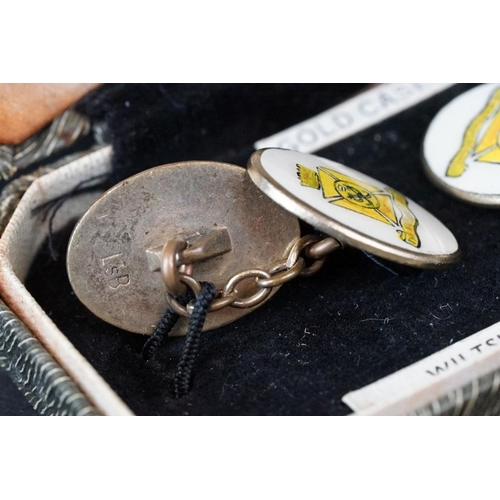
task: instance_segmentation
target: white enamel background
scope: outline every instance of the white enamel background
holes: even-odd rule
[[[444,107],[440,111],[432,121],[425,136],[423,148],[424,158],[431,172],[440,180],[452,187],[471,193],[491,195],[500,195],[500,165],[481,162],[473,162],[460,177],[447,177],[446,172],[449,164],[461,147],[464,134],[471,121],[485,106],[493,92],[500,84],[484,84],[470,90],[456,98]]]
[[[417,254],[445,255],[452,254],[458,250],[458,244],[452,233],[438,220],[428,212],[408,198],[408,206],[419,222],[417,230],[421,243],[420,249],[400,240],[394,227],[363,215],[328,202],[323,196],[321,190],[314,189],[302,186],[297,176],[297,163],[316,171],[316,167],[323,166],[334,170],[358,180],[379,188],[387,187],[386,185],[353,169],[327,159],[308,154],[293,151],[276,149],[267,149],[262,152],[261,159],[261,165],[267,173],[284,191],[289,193],[303,202],[331,219],[376,241],[388,244]]]

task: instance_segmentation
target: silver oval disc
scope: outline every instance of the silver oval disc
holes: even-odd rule
[[[432,121],[424,137],[423,152],[425,169],[431,180],[440,187],[457,197],[475,204],[500,206],[500,83],[480,85],[462,94],[443,107]]]
[[[198,281],[213,281],[217,288],[222,288],[233,274],[251,268],[269,269],[286,260],[289,249],[300,235],[298,220],[267,197],[251,182],[244,168],[217,162],[183,162],[157,167],[140,173],[120,183],[108,191],[90,207],[75,227],[68,247],[67,266],[70,281],[77,296],[96,316],[118,327],[132,332],[151,334],[168,306],[165,296],[166,290],[160,271],[161,249],[167,240],[176,239],[192,240],[222,230],[229,235],[231,251],[193,265],[193,275]],[[204,330],[209,330],[228,323],[255,309],[227,308],[208,314]],[[181,317],[171,335],[185,335],[188,320]]]
[[[273,148],[256,151],[250,159],[248,166],[250,177],[272,199],[305,221],[342,242],[390,260],[416,267],[437,268],[455,263],[460,257],[459,245],[452,233],[439,221],[419,205],[382,183],[353,169],[327,159],[299,152]]]

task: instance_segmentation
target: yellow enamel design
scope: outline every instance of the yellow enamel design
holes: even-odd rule
[[[420,247],[420,241],[416,231],[419,222],[408,207],[408,202],[400,193],[388,188],[379,188],[352,178],[331,169],[321,166],[315,171],[301,165],[297,164],[297,173],[302,186],[315,189],[321,189],[323,196],[330,203],[366,216],[392,226],[396,229],[399,239],[415,247]]]
[[[499,140],[500,128],[500,88],[494,91],[487,103],[480,113],[471,121],[465,132],[460,149],[450,163],[448,167],[446,175],[450,177],[457,177],[461,176],[472,162],[500,163],[500,144]]]

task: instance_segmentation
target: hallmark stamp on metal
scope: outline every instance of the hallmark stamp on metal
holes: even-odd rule
[[[126,264],[123,259],[123,254],[120,253],[101,259],[102,267],[104,269],[104,273],[107,279],[108,286],[113,289],[116,289],[120,286],[126,286],[130,284],[130,279]]]

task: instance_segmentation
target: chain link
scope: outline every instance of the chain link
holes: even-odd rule
[[[317,273],[323,265],[328,254],[342,246],[336,239],[329,237],[322,238],[316,235],[306,235],[297,240],[290,251],[286,261],[267,271],[260,269],[249,269],[236,273],[231,277],[223,288],[217,291],[217,295],[208,312],[218,311],[226,307],[243,308],[250,308],[258,306],[268,298],[274,288],[278,287],[299,276],[307,277]],[[181,284],[190,288],[197,297],[201,290],[201,283],[190,275],[182,273],[177,267],[172,264],[175,260],[175,254],[182,245],[178,244],[164,245],[163,258],[169,265],[162,267],[162,273],[167,289],[166,297],[169,304],[179,315],[189,317],[193,309],[193,304],[191,303],[184,307],[175,298]],[[243,298],[239,296],[237,286],[241,281],[254,278],[257,289],[252,295]],[[172,279],[164,278],[175,267]],[[306,266],[306,259],[313,262]]]

